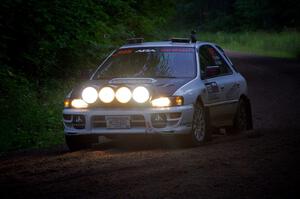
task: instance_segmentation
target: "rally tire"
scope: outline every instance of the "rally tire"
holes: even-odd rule
[[[250,102],[249,100],[245,98],[241,98],[239,101],[236,113],[234,119],[233,126],[226,129],[226,132],[227,130],[229,134],[237,134],[242,132],[245,131],[253,129],[253,126],[251,108]]]
[[[199,102],[197,102],[194,107],[193,121],[192,124],[192,130],[189,136],[190,144],[194,146],[201,145],[205,143],[210,140],[212,139],[211,133],[209,119],[207,111],[204,109],[203,105]]]

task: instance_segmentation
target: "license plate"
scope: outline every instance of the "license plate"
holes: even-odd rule
[[[106,127],[112,129],[126,129],[130,128],[130,116],[106,116]]]

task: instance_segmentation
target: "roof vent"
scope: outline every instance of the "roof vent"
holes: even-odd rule
[[[196,36],[196,32],[197,31],[193,30],[192,29],[190,39],[192,43],[196,43],[197,41]]]
[[[129,38],[131,39],[127,39],[127,44],[132,44],[143,43],[144,42],[144,38]]]

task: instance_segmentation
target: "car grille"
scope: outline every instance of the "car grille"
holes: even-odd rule
[[[146,127],[145,122],[144,116],[142,115],[130,115],[130,124],[131,128],[141,128]],[[93,116],[91,120],[92,124],[92,128],[107,128],[106,123],[106,121],[105,116]]]

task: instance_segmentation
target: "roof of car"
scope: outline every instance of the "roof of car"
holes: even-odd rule
[[[131,48],[148,47],[163,47],[161,46],[168,47],[194,47],[198,46],[202,44],[210,44],[212,43],[198,41],[195,43],[174,42],[170,41],[159,41],[157,42],[146,42],[130,44],[126,44],[120,47],[120,49],[127,48]]]

